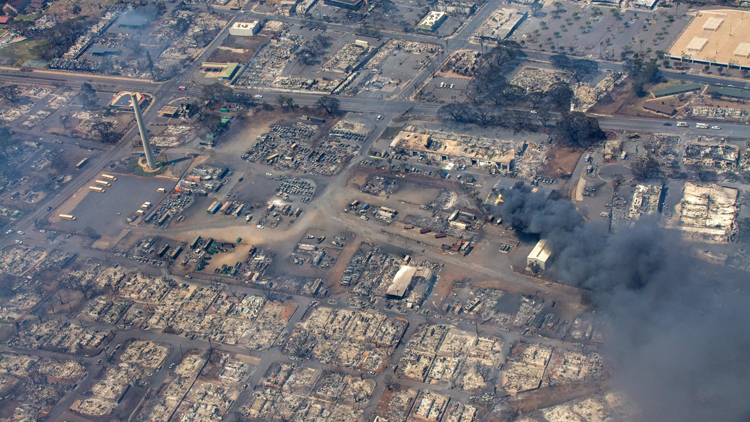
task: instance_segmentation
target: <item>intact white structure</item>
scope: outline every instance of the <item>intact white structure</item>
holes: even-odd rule
[[[750,43],[742,42],[737,46],[737,47],[734,52],[733,55],[737,57],[750,58]]]
[[[242,36],[246,37],[256,35],[260,30],[260,23],[257,21],[253,21],[249,22],[237,22],[232,25],[229,30],[230,35],[235,36]]]
[[[532,266],[536,266],[542,270],[546,270],[546,266],[547,262],[552,254],[552,250],[548,245],[547,239],[540,239],[531,252],[527,258],[527,267],[531,268]]]
[[[402,265],[394,277],[386,292],[387,295],[395,297],[402,298],[409,288],[415,278],[422,278],[428,280],[432,277],[432,273],[430,269],[425,267],[419,267],[406,265]]]
[[[447,15],[445,12],[437,11],[430,11],[422,20],[418,25],[418,29],[429,31],[436,31],[443,22],[447,17]]]
[[[718,30],[722,23],[723,23],[724,19],[719,17],[711,17],[704,23],[703,28],[705,30],[714,31]]]
[[[635,7],[646,9],[653,9],[655,6],[658,0],[636,0],[635,3]]]
[[[708,39],[707,38],[699,37],[694,37],[690,42],[687,47],[687,50],[691,52],[699,52],[704,48],[708,41]]]

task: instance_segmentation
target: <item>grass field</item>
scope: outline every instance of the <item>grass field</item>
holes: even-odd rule
[[[155,157],[155,161],[160,166],[158,170],[153,172],[147,172],[143,171],[143,168],[138,165],[139,158],[133,158],[128,164],[128,170],[133,174],[138,176],[147,177],[151,177],[159,175],[167,171],[169,167],[168,162],[162,157]]]
[[[48,44],[48,41],[42,40],[26,40],[8,46],[0,51],[0,56],[18,60],[39,60],[39,55],[34,52],[36,46],[41,46],[43,51],[43,47]]]
[[[40,16],[41,15],[39,13],[31,14],[18,15],[15,19],[17,21],[34,21],[40,17]]]

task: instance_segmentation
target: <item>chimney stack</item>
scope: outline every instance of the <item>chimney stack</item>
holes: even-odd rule
[[[148,137],[141,113],[136,94],[132,93],[130,94],[135,114],[136,119],[142,142],[144,150],[144,154],[146,158],[147,164],[149,170],[156,170],[156,164],[154,158],[153,153]]]

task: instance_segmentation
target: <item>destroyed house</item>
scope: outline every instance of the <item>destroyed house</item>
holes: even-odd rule
[[[501,142],[495,142],[487,138],[476,138],[457,135],[453,137],[448,136],[442,139],[437,138],[428,133],[420,133],[403,129],[390,144],[391,151],[400,154],[423,157],[435,161],[466,160],[472,165],[481,165],[494,164],[501,170],[512,170],[515,165],[515,157],[516,153],[514,148],[501,148]]]
[[[687,145],[683,159],[684,165],[696,165],[723,170],[735,170],[739,162],[739,147],[729,144],[712,144],[700,142],[694,142]]]
[[[724,243],[730,240],[737,229],[735,221],[739,208],[738,202],[739,190],[714,184],[699,184],[688,182],[684,185],[683,198],[675,209],[680,216],[677,228],[687,235],[699,237],[706,241]]]

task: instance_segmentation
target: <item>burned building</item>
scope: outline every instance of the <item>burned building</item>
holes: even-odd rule
[[[501,170],[511,170],[515,167],[516,147],[514,141],[505,141],[488,138],[427,130],[416,126],[407,126],[399,132],[390,145],[391,151],[397,154],[401,154],[424,158],[435,161],[462,161],[468,164],[483,166],[492,165]]]
[[[686,147],[683,159],[683,164],[699,166],[724,171],[731,171],[737,168],[739,161],[739,147],[721,142],[717,143],[701,141],[688,143]]]
[[[676,208],[676,214],[680,215],[677,228],[687,235],[711,242],[728,242],[737,231],[735,220],[739,210],[738,198],[739,194],[737,189],[722,186],[715,184],[699,184],[687,182],[684,188],[683,198]]]
[[[640,184],[636,186],[629,215],[629,218],[635,220],[639,219],[641,215],[648,214],[655,214],[660,208],[661,197],[663,186],[661,185],[648,185]]]

